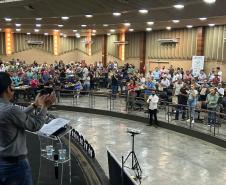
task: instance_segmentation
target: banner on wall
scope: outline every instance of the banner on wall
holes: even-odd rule
[[[204,68],[204,61],[205,57],[203,56],[193,56],[192,59],[192,68],[193,74],[196,78],[199,74],[200,70],[203,70]]]

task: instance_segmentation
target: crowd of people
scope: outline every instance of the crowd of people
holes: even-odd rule
[[[104,67],[101,61],[96,63],[87,65],[85,61],[77,62],[70,62],[69,64],[65,64],[62,60],[50,64],[44,63],[39,65],[35,60],[32,64],[28,64],[24,61],[18,59],[5,62],[0,60],[0,71],[8,72],[11,76],[14,87],[24,86],[28,86],[32,89],[31,94],[36,94],[35,91],[40,85],[55,87],[72,90],[88,92],[100,88],[111,88],[112,98],[116,98],[118,94],[125,94],[128,108],[135,109],[136,107],[137,98],[143,98],[145,103],[155,89],[161,101],[172,102],[178,105],[176,110],[175,119],[178,120],[182,112],[182,119],[190,118],[193,125],[195,121],[195,108],[202,108],[210,110],[208,123],[212,124],[215,114],[211,113],[217,110],[226,113],[226,102],[224,86],[222,78],[223,74],[220,67],[214,68],[208,73],[205,73],[204,70],[200,70],[200,73],[196,76],[193,75],[192,70],[185,71],[181,68],[175,68],[171,65],[168,69],[164,66],[160,68],[156,67],[154,70],[150,71],[145,75],[141,73],[131,64],[124,64],[123,66],[119,66],[117,62],[110,62]],[[190,112],[190,116],[186,115],[185,110],[188,105]]]

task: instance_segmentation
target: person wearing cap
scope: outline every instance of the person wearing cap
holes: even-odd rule
[[[37,96],[34,103],[28,107],[23,111],[16,106],[12,105],[9,100],[13,100],[14,92],[11,79],[9,74],[5,72],[0,72],[0,136],[0,185],[32,185],[32,178],[31,169],[27,158],[26,135],[25,129],[34,132],[39,130],[44,124],[47,111],[47,108],[55,102],[55,95],[49,95]],[[40,107],[40,112],[36,115],[33,114],[33,110],[37,107]]]
[[[152,94],[149,97],[147,101],[147,102],[149,105],[148,109],[149,111],[149,125],[147,126],[152,126],[153,124],[153,116],[154,118],[154,126],[159,126],[157,116],[157,110],[159,99],[160,98],[156,95],[156,91],[154,90],[152,90]]]

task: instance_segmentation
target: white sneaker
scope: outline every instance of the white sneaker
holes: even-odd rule
[[[193,119],[191,123],[194,124],[195,123]]]
[[[187,122],[190,122],[190,119],[188,119]]]

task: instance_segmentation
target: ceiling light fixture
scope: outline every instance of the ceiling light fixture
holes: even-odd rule
[[[198,19],[202,21],[204,21],[208,19],[206,17],[202,17]]]
[[[49,35],[47,34],[49,33],[44,33],[45,36]]]
[[[34,33],[35,31],[36,33],[40,31],[39,29],[34,29]]]
[[[13,20],[10,18],[5,18],[6,23],[7,22],[11,22]]]
[[[110,25],[106,24],[103,24],[103,27],[108,27]]]
[[[115,17],[121,16],[121,13],[119,12],[115,12],[114,11],[113,16],[117,16]]]
[[[205,3],[212,4],[216,2],[216,0],[203,0]]]
[[[43,19],[41,18],[36,18],[36,21],[41,21]]]
[[[185,26],[188,28],[192,28],[194,26],[190,25]]]
[[[92,36],[95,36],[97,34],[93,33],[92,32]]]
[[[63,34],[63,37],[66,38],[67,36],[67,34]]]
[[[152,21],[147,22],[148,25],[154,25],[154,22]]]
[[[57,29],[52,30],[55,32],[59,32],[59,30]]]
[[[27,32],[27,35],[31,35],[31,33],[29,32]]]
[[[96,30],[92,30],[93,34],[94,33],[98,32]]]
[[[22,30],[20,29],[16,29],[17,32],[20,32]]]
[[[88,26],[84,24],[82,25],[80,26],[84,28]]]
[[[147,14],[148,12],[148,10],[146,9],[141,9],[140,8],[139,13],[143,14]]]
[[[78,32],[76,31],[78,30],[73,30],[74,33]]]
[[[112,35],[110,34],[112,33],[107,33],[108,36]]]
[[[36,27],[41,27],[41,24],[36,24]]]
[[[114,33],[115,31],[115,29],[111,29],[110,32]]]
[[[65,25],[59,24],[58,27],[61,28]]]
[[[0,30],[1,31],[2,31],[1,27]]]
[[[174,8],[179,9],[183,9],[184,7],[184,5],[182,4],[177,4],[173,6]]]
[[[125,24],[123,25],[128,27],[132,24],[128,23],[124,23]]]
[[[180,22],[180,20],[172,20],[172,22],[176,24]]]
[[[216,25],[212,23],[211,23],[207,25],[211,26],[209,27],[214,27]]]
[[[135,30],[133,29],[129,29],[130,32],[133,32]]]
[[[146,28],[146,31],[152,31],[152,28]]]
[[[84,16],[87,18],[92,18],[94,16],[90,14],[88,14]]]
[[[20,27],[22,25],[17,23],[15,25],[16,27]]]
[[[69,19],[69,17],[67,16],[62,16],[61,19],[65,21]]]
[[[168,30],[171,30],[171,27],[169,26],[165,28]]]

